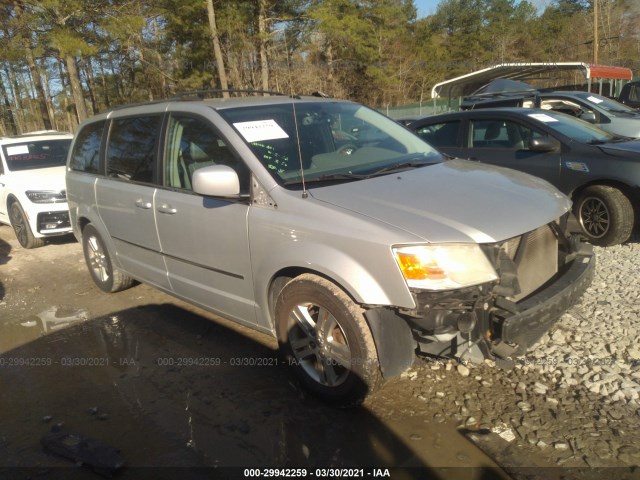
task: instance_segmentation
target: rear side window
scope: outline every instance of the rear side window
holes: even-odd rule
[[[100,150],[105,121],[101,121],[86,125],[78,134],[69,162],[69,166],[72,170],[90,173],[99,173],[99,168]]]
[[[160,132],[162,117],[158,115],[139,117],[132,117],[114,120],[112,125],[107,148],[107,175],[119,179],[149,183],[153,182],[154,178],[157,141]]]

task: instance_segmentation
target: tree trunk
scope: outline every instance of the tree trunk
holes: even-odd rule
[[[84,68],[85,76],[87,80],[88,91],[91,102],[92,110],[93,114],[98,113],[99,109],[97,101],[95,85],[95,79],[91,63],[91,58],[86,61],[82,58],[81,64]]]
[[[28,67],[31,75],[31,79],[35,88],[40,117],[45,129],[52,130],[52,123],[49,114],[41,78],[35,60],[31,46],[31,41],[29,37],[26,33],[23,20],[23,12],[20,3],[16,1],[14,4],[15,13],[22,33],[20,35]]]
[[[44,126],[44,129],[48,130],[52,130],[52,124],[47,107],[47,104],[41,77],[31,49],[25,45],[25,54],[27,62],[31,75],[32,82],[35,89],[37,103],[39,108],[40,117]]]
[[[261,72],[262,90],[267,91],[269,90],[269,74],[268,65],[267,46],[268,34],[267,29],[266,6],[267,0],[259,0],[258,26],[259,42],[259,51]]]
[[[16,121],[14,117],[14,111],[9,100],[8,94],[4,84],[0,76],[0,91],[5,108],[6,112],[3,116],[5,117],[5,128],[7,129],[7,133],[11,135],[17,135]]]
[[[39,103],[36,99],[36,95],[33,89],[33,81],[30,75],[30,69],[23,72],[25,73],[20,73],[17,77],[21,90],[26,93],[27,99],[26,104],[23,102],[23,108],[26,107],[29,113],[25,117],[25,124],[26,132],[41,130],[42,128],[41,118],[39,118],[40,111],[39,110]]]
[[[100,73],[102,86],[103,94],[105,105],[108,108],[110,108],[111,104],[109,93],[104,66],[102,62],[100,62]]]
[[[80,79],[76,65],[75,58],[71,55],[65,55],[65,61],[72,93],[75,104],[78,122],[80,123],[89,117],[88,116],[85,101]]]
[[[45,97],[47,108],[53,129],[57,131],[57,123],[54,106],[52,100],[47,74],[46,67],[44,58],[41,62],[41,69],[43,81],[43,85],[45,90]]]
[[[334,79],[334,62],[332,46],[330,40],[327,44],[326,51],[325,50],[328,71],[327,76],[327,84],[328,94],[331,96],[335,96]]]
[[[5,68],[5,74],[6,78],[10,79],[10,83],[11,97],[13,98],[14,106],[13,110],[16,127],[16,133],[20,134],[25,132],[25,125],[22,101],[22,94],[15,75],[14,75],[13,71]]]
[[[69,97],[67,87],[66,76],[62,62],[58,60],[58,64],[60,75],[60,80],[62,88],[62,104],[65,114],[68,126],[67,130],[70,132],[74,132],[76,123],[75,123],[70,111],[68,99]]]
[[[157,47],[160,43],[160,37],[158,29],[157,19],[155,17],[153,20],[153,28],[156,46],[155,50],[155,54],[157,63],[157,67],[160,72],[160,97],[165,98],[168,93],[166,78],[166,74],[163,68],[163,59]]]
[[[215,13],[214,9],[213,0],[207,0],[208,19],[210,30],[210,34],[214,49],[215,62],[216,62],[221,88],[228,91],[228,87],[224,61],[221,50],[215,17]],[[229,93],[223,90],[222,95],[225,99],[229,97]]]

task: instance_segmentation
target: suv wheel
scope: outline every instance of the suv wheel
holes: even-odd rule
[[[103,291],[109,293],[115,292],[129,288],[133,283],[133,279],[116,269],[114,269],[107,249],[97,230],[91,224],[87,224],[83,230],[82,238],[83,248],[85,259],[93,280],[98,287]]]
[[[18,241],[23,248],[30,249],[43,246],[45,242],[43,238],[36,238],[33,234],[24,211],[18,201],[14,201],[9,208],[9,212],[11,224],[15,232]]]
[[[374,340],[361,308],[357,305],[338,287],[324,278],[311,274],[304,274],[293,279],[283,288],[276,302],[275,311],[277,335],[281,350],[303,385],[320,398],[331,403],[346,405],[359,403],[379,386],[381,375]]]
[[[618,244],[627,240],[632,233],[634,222],[634,211],[629,199],[619,190],[613,187],[602,185],[587,187],[578,197],[575,203],[575,212],[584,233],[592,244],[602,246],[609,246]]]

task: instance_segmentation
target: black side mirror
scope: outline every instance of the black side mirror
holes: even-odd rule
[[[549,136],[540,137],[531,139],[529,143],[529,150],[539,152],[549,152],[556,151],[560,146],[559,142],[555,139]]]
[[[590,123],[595,124],[597,120],[596,119],[596,115],[592,112],[585,112],[581,114],[579,118]]]

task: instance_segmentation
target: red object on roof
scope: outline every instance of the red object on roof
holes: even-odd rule
[[[632,70],[628,68],[604,65],[597,65],[589,64],[587,71],[587,78],[601,78],[614,79],[631,80],[633,77]]]
[[[591,86],[591,79],[631,80],[633,76],[630,69],[622,67],[603,65],[592,65],[580,62],[537,63],[510,63],[500,64],[476,71],[436,84],[432,89],[431,98],[445,97],[452,98],[468,95],[495,79],[502,78],[529,82],[533,79],[557,72],[580,72]]]

